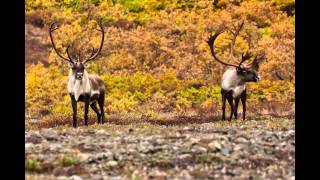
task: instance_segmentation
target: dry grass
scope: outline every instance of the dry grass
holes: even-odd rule
[[[221,122],[221,115],[220,110],[213,111],[204,113],[200,111],[188,111],[188,113],[179,114],[173,113],[144,114],[131,113],[123,114],[118,114],[106,115],[106,124],[123,125],[142,123],[146,123],[158,125],[176,125],[193,124],[197,124],[215,122]],[[246,119],[249,120],[256,120],[268,118],[281,118],[294,119],[295,116],[294,105],[275,103],[270,102],[259,106],[249,106]],[[52,116],[37,120],[32,120],[27,118],[25,122],[26,129],[36,129],[56,127],[71,127],[72,121],[72,116],[70,115],[69,117],[65,116]],[[97,116],[91,115],[88,120],[88,124],[91,126],[97,123]],[[242,120],[242,109],[240,105],[239,107],[238,116],[239,122],[243,122]],[[78,117],[78,126],[84,126],[84,122],[82,117]],[[226,112],[226,116],[228,119],[229,113],[228,108]]]

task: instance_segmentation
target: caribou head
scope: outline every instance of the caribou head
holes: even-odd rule
[[[77,57],[75,57],[70,53],[70,49],[71,45],[67,46],[66,51],[67,56],[66,57],[59,52],[56,47],[53,38],[52,33],[60,27],[56,26],[55,27],[56,23],[52,23],[50,26],[49,31],[50,38],[52,43],[52,45],[57,55],[64,60],[69,63],[70,69],[72,70],[72,74],[74,75],[76,79],[80,80],[82,79],[85,72],[85,69],[90,61],[94,60],[99,54],[100,53],[103,46],[104,38],[104,30],[101,24],[102,23],[98,23],[100,29],[96,29],[101,32],[101,42],[99,47],[96,51],[96,49],[92,47],[91,53],[89,56],[89,57],[84,58],[80,56],[81,53],[79,49],[78,54],[74,55]]]
[[[224,27],[220,27],[215,33],[215,34],[210,36],[209,40],[207,42],[210,48],[212,56],[213,56],[216,61],[226,66],[234,67],[236,70],[238,75],[246,82],[256,82],[260,80],[261,79],[258,73],[259,65],[260,62],[264,59],[265,59],[265,55],[264,53],[255,55],[254,58],[250,64],[246,65],[243,63],[249,60],[253,57],[252,51],[251,53],[249,49],[248,51],[242,53],[241,57],[238,64],[233,64],[222,61],[219,57],[218,58],[214,49],[214,43],[218,36],[228,30]],[[232,43],[233,44],[241,29],[243,27],[244,21],[242,21],[242,22],[238,27],[238,29],[234,32],[230,32],[233,34]],[[233,45],[231,47],[231,51],[229,52],[233,52]]]

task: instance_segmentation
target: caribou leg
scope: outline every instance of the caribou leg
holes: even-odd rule
[[[247,99],[246,95],[246,91],[242,93],[240,99],[241,97],[241,101],[243,106],[243,120],[245,120],[246,108],[246,99]]]
[[[89,108],[90,100],[87,96],[85,102],[85,104],[84,109],[85,107],[85,109],[84,113],[85,111],[84,116],[85,125],[88,126],[88,114]]]
[[[222,93],[222,120],[225,120],[225,112],[226,104],[225,106],[226,102],[226,93]]]
[[[230,106],[231,111],[229,121],[231,121],[233,113],[234,113],[234,106],[233,102],[233,98],[231,95],[227,97],[228,102]]]
[[[97,115],[98,123],[99,125],[101,122],[101,116],[97,107],[97,106],[96,102],[94,102],[90,104],[90,106],[94,111]]]
[[[73,113],[73,127],[76,128],[77,126],[77,103],[73,95],[70,95],[72,103]]]
[[[98,100],[99,107],[101,112],[101,122],[103,125],[105,121],[104,106],[105,94],[103,93],[101,94],[100,95],[100,96]]]
[[[236,98],[235,101],[234,114],[236,120],[237,118],[238,110],[238,106],[240,98]]]

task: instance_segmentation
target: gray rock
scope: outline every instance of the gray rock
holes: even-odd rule
[[[192,159],[192,155],[188,154],[181,154],[183,155],[179,155],[178,158],[178,159],[183,160]]]
[[[102,180],[105,178],[101,175],[99,174],[95,174],[89,179],[96,180]]]
[[[46,140],[51,141],[57,141],[59,138],[58,134],[53,130],[51,129],[43,129],[41,132],[42,135]]]
[[[108,180],[120,180],[124,179],[120,176],[113,176],[108,178],[110,179]]]
[[[38,133],[33,133],[26,135],[25,143],[26,142],[36,144],[38,144],[42,142],[42,138],[40,134]]]
[[[235,141],[235,142],[240,143],[248,143],[249,142],[246,138],[242,137],[238,137]]]
[[[25,143],[25,150],[27,150],[33,146],[33,144],[31,143]]]
[[[198,145],[194,145],[196,146],[193,146],[191,151],[193,152],[200,153],[206,153],[207,151],[208,150],[204,147]]]
[[[96,134],[105,134],[107,132],[103,129],[100,129],[96,131]]]
[[[60,180],[68,180],[68,177],[64,176],[59,176],[55,179]]]
[[[71,180],[82,180],[84,178],[81,178],[81,177],[77,175],[73,175],[72,177],[71,175]]]
[[[209,143],[208,146],[212,151],[217,151],[221,150],[222,146],[220,145],[222,144],[217,141],[213,141]]]
[[[237,151],[245,149],[246,146],[242,144],[236,144],[234,148],[234,151]]]
[[[222,148],[221,151],[222,154],[226,155],[230,154],[233,150],[230,146],[226,146]]]
[[[110,167],[114,167],[118,166],[118,162],[116,161],[110,160],[112,161],[109,161],[105,164]]]

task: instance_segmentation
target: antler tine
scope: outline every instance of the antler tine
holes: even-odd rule
[[[216,31],[214,35],[210,35],[209,40],[207,42],[210,48],[212,56],[213,56],[215,60],[224,65],[236,67],[238,67],[237,65],[231,64],[224,62],[217,57],[214,50],[214,42],[219,35],[225,31],[225,27],[223,27],[225,26],[221,27]]]
[[[68,45],[67,49],[66,47],[66,52],[68,56],[69,59],[73,59],[72,58],[70,54],[70,50],[69,52],[71,45]]]
[[[241,68],[241,65],[247,60],[248,60],[253,56],[251,52],[250,51],[246,51],[248,52],[242,53],[242,57],[241,62],[240,62],[238,67]]]
[[[49,34],[52,45],[57,55],[61,58],[72,63],[74,63],[70,57],[69,53],[68,53],[67,53],[69,58],[64,57],[57,49],[55,43],[53,39],[52,32],[58,29],[60,27],[53,28],[55,24],[55,22],[51,23],[49,30]],[[67,52],[68,52],[68,48],[67,47]]]
[[[101,32],[102,38],[101,36],[101,41],[99,49],[95,52],[94,53],[94,48],[92,48],[92,52],[89,58],[86,59],[82,62],[85,63],[86,63],[90,61],[91,60],[95,59],[101,51],[103,46],[104,40],[104,30],[102,26],[102,23],[100,22],[98,22],[98,26],[100,27],[100,31],[98,28],[97,30]]]
[[[249,50],[250,49],[252,48],[252,37],[249,32],[248,34],[247,32],[248,37],[247,40]]]
[[[95,48],[94,47],[90,47],[92,48],[90,57],[94,55],[95,51]]]
[[[49,28],[51,32],[52,32],[59,28],[58,26],[55,28],[53,28],[56,23],[54,22],[53,21],[50,25],[50,28]]]

